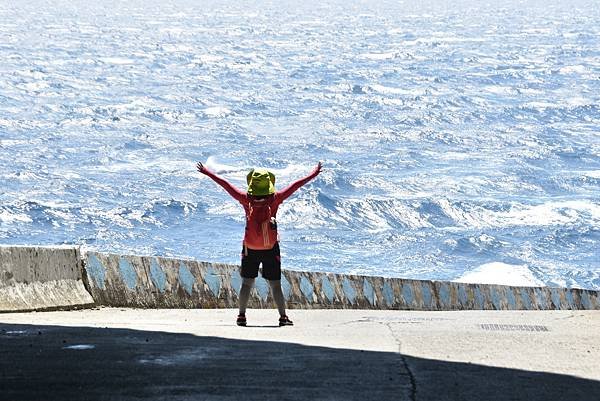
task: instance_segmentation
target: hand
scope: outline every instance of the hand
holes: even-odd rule
[[[317,176],[321,171],[322,167],[322,162],[319,161],[317,165],[314,169],[313,172],[316,172]]]
[[[203,164],[200,162],[198,162],[196,166],[197,170],[201,173],[204,173],[205,172],[205,168]]]

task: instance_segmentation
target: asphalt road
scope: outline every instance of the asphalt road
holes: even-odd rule
[[[0,400],[279,400],[479,400],[537,400],[600,401],[600,311],[488,311],[432,312],[344,310],[294,310],[289,313],[296,324],[292,327],[278,327],[276,310],[248,310],[249,327],[236,327],[234,310],[146,310],[102,308],[83,311],[0,314]]]

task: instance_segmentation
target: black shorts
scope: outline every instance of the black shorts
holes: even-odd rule
[[[241,271],[241,276],[245,278],[256,278],[258,275],[259,266],[262,262],[262,277],[268,280],[281,280],[281,262],[279,245],[277,242],[271,250],[257,250],[242,248]]]

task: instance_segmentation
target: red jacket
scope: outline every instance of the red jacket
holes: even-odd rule
[[[270,224],[270,217],[275,218],[279,205],[301,187],[319,174],[319,169],[313,170],[309,175],[294,182],[284,189],[266,197],[258,198],[250,195],[240,190],[224,179],[218,176],[204,167],[202,172],[211,178],[218,184],[244,207],[246,218],[246,225],[243,243],[246,248],[256,250],[263,250],[272,249],[278,240],[277,227]]]

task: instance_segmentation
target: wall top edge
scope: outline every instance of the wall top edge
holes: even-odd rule
[[[20,244],[0,244],[0,248],[6,249],[13,248],[21,249],[25,248],[40,249],[38,248],[46,249],[50,249],[69,250],[73,249],[74,250],[81,250],[81,246],[64,244],[55,245],[42,245]]]

